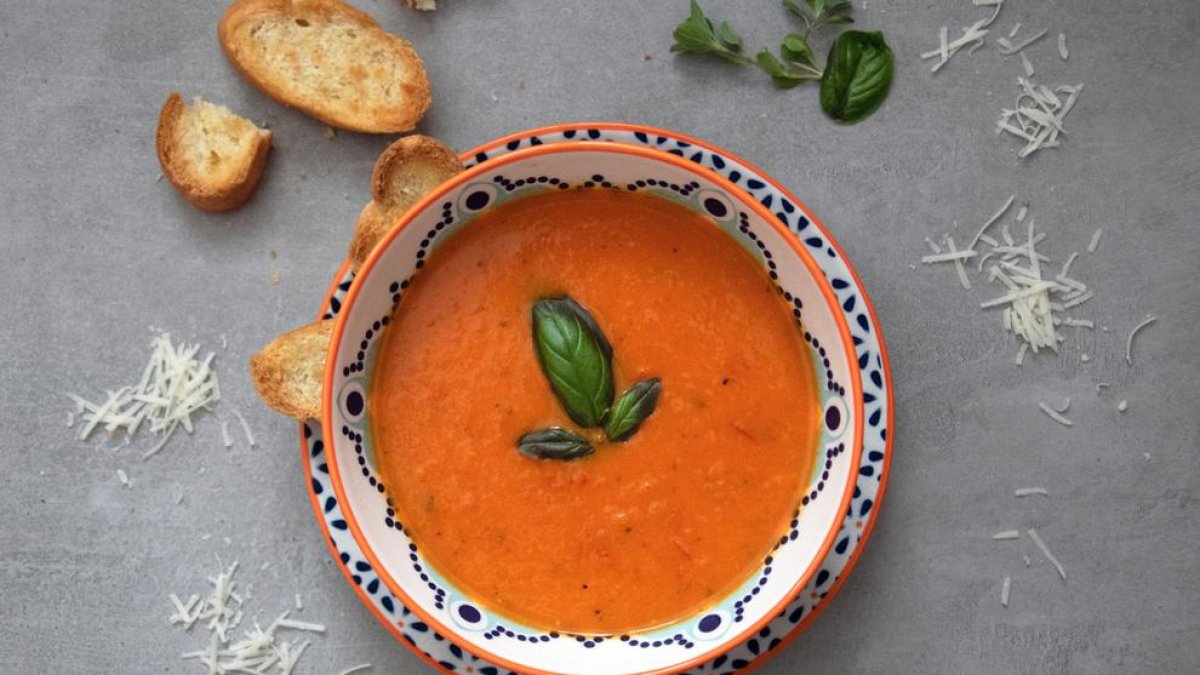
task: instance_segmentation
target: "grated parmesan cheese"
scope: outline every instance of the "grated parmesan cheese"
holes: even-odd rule
[[[1033,77],[1035,73],[1035,70],[1032,64],[1024,52],[1019,53],[1021,59],[1023,68],[1025,73],[1027,77]]]
[[[183,343],[174,346],[168,333],[162,333],[151,342],[151,356],[137,384],[110,391],[103,403],[92,403],[75,394],[68,394],[85,424],[80,434],[80,440],[86,440],[94,430],[101,427],[112,435],[123,429],[128,440],[146,423],[151,433],[161,436],[160,442],[143,455],[143,460],[161,450],[177,428],[181,426],[189,433],[193,432],[192,416],[202,409],[207,410],[220,398],[219,384],[211,363],[215,354],[209,353],[202,361],[197,358],[200,346]]]
[[[1022,26],[1021,22],[1017,22],[1012,28],[1006,37],[1010,40],[1015,37],[1020,30]]]
[[[993,540],[1012,540],[1019,539],[1020,535],[1019,531],[1015,530],[1009,530],[996,533],[992,537]]]
[[[1123,400],[1118,403],[1117,408],[1118,411],[1123,413],[1127,410],[1128,406],[1127,400]]]
[[[1074,86],[1060,85],[1053,90],[1039,85],[1027,78],[1018,78],[1019,93],[1014,109],[1002,109],[995,133],[1008,133],[1026,141],[1025,146],[1018,152],[1018,156],[1024,158],[1041,149],[1059,147],[1059,134],[1065,134],[1064,119],[1074,106],[1078,94],[1083,88],[1082,84]],[[1059,94],[1066,95],[1066,102],[1060,98]]]
[[[989,18],[981,19],[970,26],[962,28],[962,34],[952,41],[948,41],[948,27],[942,26],[939,30],[939,37],[938,46],[932,50],[921,54],[922,59],[938,59],[931,71],[936,73],[956,55],[963,47],[968,47],[968,53],[973,53],[984,44],[984,39],[989,33],[988,27],[998,18],[1003,5],[1003,0],[976,0],[975,6],[993,8],[993,13]]]
[[[297,610],[303,610],[303,604],[301,595],[298,591],[294,597],[294,605]]]
[[[1068,52],[1065,34],[1060,32],[1058,35],[1058,49],[1060,56],[1064,61],[1068,60],[1069,53]]]
[[[220,428],[223,441],[224,447],[229,448],[234,444],[230,435],[228,422],[225,420],[220,420]]]
[[[1063,580],[1067,579],[1064,567],[1054,556],[1041,538],[1035,530],[1031,528],[1027,532],[1030,538],[1043,555],[1056,569]]]
[[[1019,498],[1036,495],[1048,496],[1048,491],[1042,487],[1030,487],[1028,488],[1019,488],[1014,490],[1014,496]]]
[[[1099,243],[1104,230],[1101,229],[1097,229],[1091,239],[1087,248],[1088,253],[1095,253],[1098,249]]]
[[[172,486],[172,498],[173,502],[177,505],[182,503],[184,496],[183,490],[181,485],[176,481]]]
[[[937,254],[922,257],[921,262],[924,264],[930,264],[957,261],[971,258],[977,256],[977,252],[970,250],[956,251],[949,253]]]
[[[1061,414],[1053,409],[1043,402],[1039,402],[1038,406],[1045,414],[1058,423],[1068,427],[1074,426],[1072,422]]]
[[[338,675],[351,675],[354,673],[360,672],[372,668],[372,663],[364,663],[349,668],[342,671]]]
[[[1027,555],[1023,555],[1023,561],[1026,567],[1031,567],[1031,561],[1030,559]]]
[[[289,611],[283,611],[265,630],[255,621],[241,639],[231,642],[230,631],[238,627],[244,615],[243,603],[250,598],[248,585],[244,600],[237,591],[237,583],[233,578],[239,564],[235,562],[209,580],[213,587],[208,597],[202,600],[195,594],[185,603],[175,593],[168,596],[175,611],[168,619],[171,624],[180,626],[184,631],[201,622],[211,633],[207,648],[182,654],[184,660],[199,660],[212,674],[246,673],[261,674],[273,669],[284,674],[291,673],[311,642],[307,640],[293,642],[282,639],[277,632],[284,630],[324,633],[324,625],[288,619]]]
[[[960,282],[964,289],[971,290],[971,285],[961,258],[955,258],[953,262],[955,266]],[[946,242],[951,254],[957,253],[955,243],[952,237],[946,236]]]
[[[1003,581],[1000,598],[1001,605],[1008,608],[1011,584],[1011,576],[1005,576]]]
[[[1001,53],[1005,55],[1010,55],[1018,53],[1039,40],[1046,35],[1048,31],[1044,29],[1038,33],[1022,42],[1015,44],[1010,43],[1008,40],[1002,38],[997,40]]]
[[[253,447],[256,445],[256,441],[246,420],[239,410],[235,408],[232,411],[234,415],[240,423],[249,446]]]
[[[1133,365],[1133,355],[1132,351],[1134,339],[1139,331],[1156,321],[1156,317],[1152,316],[1148,316],[1145,320],[1135,326],[1128,335],[1126,345],[1126,360],[1129,365]]]
[[[116,471],[116,475],[119,481],[122,485],[126,487],[130,487],[131,483],[126,472],[122,469],[117,468]]]

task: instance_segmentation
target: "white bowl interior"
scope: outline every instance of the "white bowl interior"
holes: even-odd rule
[[[409,597],[411,608],[428,617],[433,627],[474,653],[520,665],[520,669],[582,675],[652,671],[671,667],[709,654],[715,648],[736,644],[735,638],[779,609],[818,559],[844,516],[842,503],[853,488],[853,448],[858,447],[860,386],[843,315],[815,265],[808,266],[787,235],[703,170],[665,155],[606,144],[563,144],[532,151],[520,151],[480,166],[459,181],[442,188],[440,196],[411,218],[369,268],[360,273],[340,315],[343,326],[333,359],[335,374],[328,396],[325,436],[346,515],[356,523],[355,537],[362,549],[377,560],[376,570],[399,598]],[[633,189],[663,196],[700,212],[732,236],[764,266],[795,310],[813,355],[824,414],[816,467],[797,517],[758,571],[735,592],[703,613],[653,632],[633,635],[559,635],[524,626],[473,603],[425,563],[419,551],[395,521],[373,461],[367,405],[375,350],[388,318],[411,278],[447,237],[496,204],[533,193],[557,189],[560,185]]]

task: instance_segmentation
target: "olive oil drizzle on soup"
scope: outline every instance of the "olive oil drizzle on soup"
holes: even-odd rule
[[[378,462],[398,517],[431,565],[480,605],[535,628],[568,632],[629,632],[661,626],[707,608],[747,580],[788,525],[815,462],[819,406],[813,363],[789,308],[758,264],[726,233],[685,207],[651,195],[580,189],[534,195],[498,206],[443,242],[407,290],[381,343],[369,402]],[[567,294],[588,309],[612,344],[617,393],[642,378],[662,378],[658,408],[632,439],[613,444],[572,424],[540,371],[531,336],[530,307],[539,298]],[[521,434],[553,425],[586,433],[596,453],[575,461],[533,460],[515,449]]]

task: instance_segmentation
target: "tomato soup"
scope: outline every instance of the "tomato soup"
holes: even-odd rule
[[[404,293],[379,348],[370,400],[374,451],[398,518],[428,560],[449,581],[484,607],[541,630],[619,633],[654,628],[703,610],[746,581],[786,529],[812,471],[819,425],[817,385],[813,364],[791,310],[757,262],[726,233],[686,207],[653,195],[583,188],[528,196],[492,209],[443,242]],[[558,401],[539,365],[531,325],[531,306],[540,298],[565,295],[586,308],[611,343],[616,393],[642,378],[659,377],[663,385],[657,408],[633,437],[622,443],[606,442],[600,432],[579,430]],[[595,444],[595,454],[571,461],[530,458],[517,451],[517,442],[526,432],[553,425],[577,430]]]

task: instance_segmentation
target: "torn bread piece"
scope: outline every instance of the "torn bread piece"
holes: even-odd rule
[[[355,131],[378,133],[409,131],[415,126],[432,102],[430,84],[421,59],[408,41],[384,31],[371,16],[338,0],[237,0],[227,9],[219,23],[218,36],[222,49],[235,68],[254,86],[281,103],[296,108],[332,126]]]
[[[359,215],[349,250],[349,256],[352,267],[356,271],[398,218],[439,185],[463,170],[463,164],[451,150],[433,138],[421,135],[412,135],[397,140],[379,156],[372,175],[372,201],[365,206]]]
[[[253,356],[250,365],[252,379],[259,395],[267,405],[281,413],[300,420],[319,418],[321,412],[324,371],[334,320],[326,319],[290,331],[278,337]]]
[[[161,110],[156,135],[157,154],[164,174],[181,195],[196,207],[209,212],[223,212],[238,208],[247,201],[255,189],[263,172],[271,142],[271,132],[257,127],[250,121],[235,114],[225,107],[197,98],[189,106],[178,92],[171,92]]]

